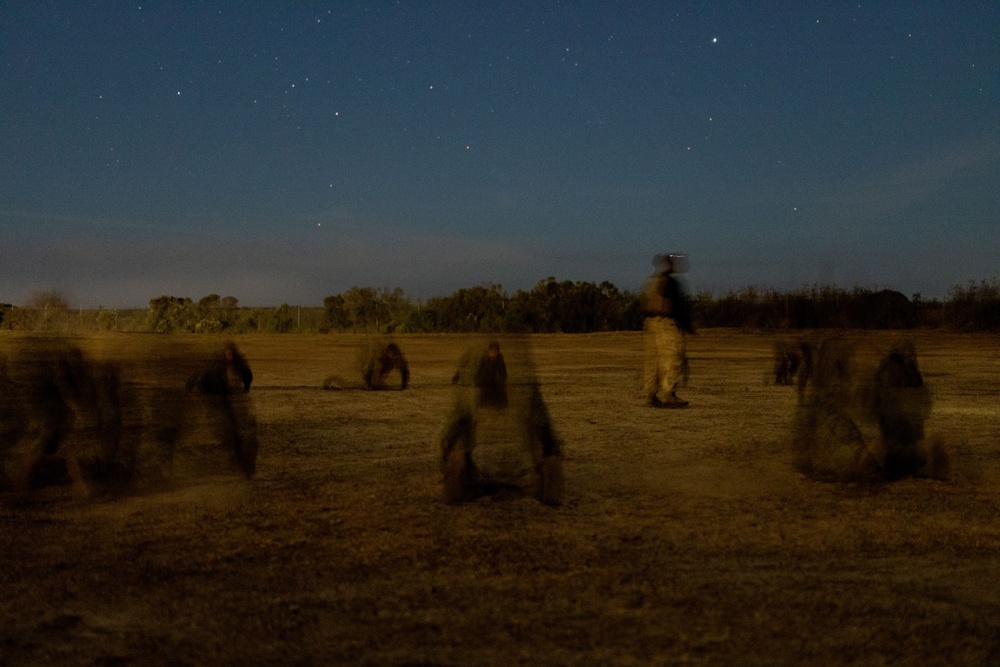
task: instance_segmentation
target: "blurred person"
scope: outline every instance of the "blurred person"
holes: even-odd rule
[[[498,341],[493,340],[488,343],[486,350],[482,351],[478,348],[473,348],[466,352],[460,360],[458,369],[453,376],[452,384],[472,385],[478,389],[476,404],[502,408],[508,405],[507,385],[508,375],[505,359]]]
[[[407,359],[397,343],[383,339],[369,339],[357,349],[355,363],[361,382],[352,381],[340,375],[329,375],[324,379],[323,389],[330,390],[366,389],[374,391],[394,389],[405,390],[409,387],[410,371]]]
[[[249,478],[255,474],[259,446],[256,417],[248,394],[253,377],[249,364],[235,344],[230,342],[207,358],[202,371],[190,375],[186,384],[186,391],[201,395],[201,403],[224,448],[233,452],[236,462]]]
[[[121,365],[115,362],[96,360],[75,345],[55,339],[28,340],[16,361],[15,379],[4,368],[0,374],[0,421],[0,471],[12,451],[18,454],[20,470],[15,479],[5,479],[4,484],[30,488],[69,483],[85,494],[90,494],[89,482],[123,481],[127,472],[120,463],[119,450],[123,437],[124,394]]]
[[[777,339],[774,344],[774,373],[776,385],[796,386],[798,391],[798,398],[800,405],[805,401],[806,387],[812,375],[813,363],[813,345],[807,340],[792,341],[783,339]]]
[[[225,395],[233,393],[248,392],[253,381],[253,374],[247,361],[234,343],[228,342],[215,354],[211,355],[207,360],[202,370],[189,376],[186,385],[188,391],[197,391],[204,394],[217,395]]]
[[[362,360],[362,379],[366,389],[379,390],[388,389],[388,379],[395,370],[399,375],[399,390],[405,390],[408,386],[410,375],[408,363],[405,356],[399,346],[394,342],[374,345],[367,351]]]
[[[677,386],[686,375],[687,367],[684,333],[693,333],[689,301],[682,286],[673,274],[683,270],[684,256],[658,253],[653,259],[655,271],[644,284],[641,299],[641,307],[644,317],[645,357],[643,379],[643,392],[650,407],[681,408],[688,407],[688,402],[676,396]]]
[[[555,506],[561,504],[564,492],[563,461],[563,446],[554,429],[536,374],[528,340],[523,337],[508,337],[504,342],[505,356],[499,341],[492,340],[485,346],[475,345],[462,356],[452,380],[455,391],[453,404],[440,435],[440,460],[445,501],[454,504],[508,490],[531,493],[542,503]]]

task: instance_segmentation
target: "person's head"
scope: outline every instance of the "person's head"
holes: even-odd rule
[[[669,254],[656,254],[653,259],[653,264],[657,271],[665,273],[672,273],[674,270],[673,256]]]
[[[655,255],[653,259],[653,264],[659,272],[671,274],[674,273],[684,273],[687,269],[687,256],[684,254],[669,253]]]

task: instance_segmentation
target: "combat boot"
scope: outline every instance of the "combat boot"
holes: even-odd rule
[[[688,407],[689,403],[686,401],[677,397],[675,393],[671,393],[667,400],[658,402],[660,403],[659,407],[670,408],[683,408]]]

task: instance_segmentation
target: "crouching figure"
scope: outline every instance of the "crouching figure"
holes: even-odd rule
[[[259,446],[256,417],[248,394],[253,377],[248,362],[234,343],[227,343],[222,349],[207,358],[202,370],[189,376],[186,385],[187,391],[197,395],[208,422],[225,449],[233,453],[236,463],[249,478],[256,472],[256,462]]]
[[[780,339],[775,341],[774,348],[774,373],[776,385],[797,386],[799,403],[804,403],[806,396],[806,388],[813,371],[813,347],[807,340],[792,341]]]
[[[394,341],[372,347],[364,357],[362,361],[362,380],[366,388],[372,390],[379,390],[388,388],[388,379],[394,371],[399,375],[399,390],[405,390],[409,383],[410,373],[408,363],[400,347]]]
[[[890,481],[913,476],[947,480],[950,468],[948,456],[940,437],[925,437],[924,425],[931,412],[931,396],[919,370],[915,349],[911,343],[901,342],[888,350],[867,355],[867,363],[859,363],[854,344],[838,339],[830,339],[820,344],[806,402],[798,407],[794,433],[797,467],[811,477],[839,481]]]
[[[397,343],[381,339],[371,339],[357,349],[355,362],[361,382],[349,380],[339,375],[329,375],[324,379],[323,388],[327,390],[346,390],[362,389],[375,391],[392,389],[407,390],[410,380],[410,370],[406,357]]]
[[[453,504],[506,490],[528,492],[547,505],[561,505],[564,489],[562,445],[555,432],[534,371],[525,340],[515,340],[504,343],[515,359],[510,372],[498,341],[474,348],[464,355],[452,380],[455,390],[455,399],[440,438],[440,462],[443,476],[444,500]]]
[[[9,375],[5,360],[0,372],[0,486],[24,489],[71,483],[81,495],[90,495],[94,484],[114,486],[126,482],[132,470],[123,463],[123,416],[125,400],[121,366],[114,361],[94,359],[74,344],[60,340],[41,339],[24,341],[14,361],[13,375]],[[6,476],[5,467],[8,457],[17,471],[11,479]]]

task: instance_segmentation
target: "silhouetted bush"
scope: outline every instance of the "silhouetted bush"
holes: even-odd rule
[[[959,330],[984,330],[995,331],[1000,330],[1000,283],[983,281],[977,284],[971,280],[965,287],[955,286],[949,292],[950,297],[946,304],[945,325]]]
[[[643,322],[637,293],[620,290],[608,281],[602,283],[561,281],[549,276],[530,289],[508,294],[498,283],[460,289],[448,296],[433,297],[422,303],[414,303],[399,289],[353,287],[343,294],[325,297],[321,308],[282,305],[277,308],[242,308],[235,297],[210,294],[196,302],[187,297],[161,296],[150,300],[148,310],[71,310],[59,293],[38,293],[26,308],[0,303],[0,329],[24,331],[58,331],[78,333],[110,331],[134,331],[208,333],[260,333],[349,332],[380,333],[488,333],[501,332],[580,333],[641,330]],[[925,300],[918,293],[909,298],[895,290],[856,287],[850,291],[830,286],[810,286],[788,291],[750,286],[718,296],[703,291],[690,298],[695,328],[723,327],[756,330],[835,328],[887,329],[945,328],[963,331],[1000,331],[1000,284],[993,280],[953,287],[945,301]]]

